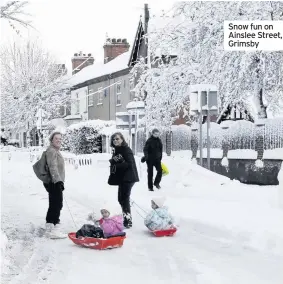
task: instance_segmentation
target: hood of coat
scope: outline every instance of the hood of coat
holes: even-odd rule
[[[166,198],[164,197],[155,197],[157,198],[153,198],[152,201],[160,208],[162,208],[163,207],[166,200]]]

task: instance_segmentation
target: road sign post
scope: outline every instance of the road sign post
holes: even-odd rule
[[[191,110],[190,110],[192,114],[198,117],[199,123],[199,141],[200,161],[200,165],[203,166],[203,134],[202,130],[203,116],[204,118],[206,115],[207,121],[207,168],[210,169],[211,144],[210,136],[211,120],[211,116],[218,114],[218,105],[217,90],[216,86],[212,85],[204,84],[200,84],[196,85],[190,85]]]

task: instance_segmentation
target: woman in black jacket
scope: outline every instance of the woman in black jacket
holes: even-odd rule
[[[139,181],[139,177],[134,156],[132,151],[125,141],[124,136],[119,132],[111,135],[111,147],[113,147],[113,155],[111,160],[110,158],[110,176],[108,182],[111,185],[118,185],[118,201],[120,204],[122,209],[124,221],[124,227],[128,228],[132,227],[132,220],[130,204],[130,198],[131,190],[134,184]]]

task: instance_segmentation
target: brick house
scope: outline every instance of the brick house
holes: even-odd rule
[[[83,58],[81,52],[79,58],[77,53],[72,59],[72,63],[73,69],[80,65],[80,69],[73,73],[71,80],[72,89],[71,94],[72,103],[71,108],[71,114],[65,118],[68,124],[75,123],[81,121],[94,119],[109,120],[115,120],[117,113],[122,113],[127,111],[126,107],[128,103],[134,99],[135,95],[132,91],[137,82],[138,78],[131,80],[130,70],[142,56],[147,61],[148,48],[145,37],[149,27],[153,29],[156,19],[149,20],[149,12],[148,5],[145,3],[144,18],[139,20],[136,33],[131,48],[126,39],[108,38],[103,46],[104,50],[104,63],[95,63],[92,59],[89,61],[87,56]],[[168,19],[158,18],[158,23],[159,27],[168,24]],[[175,122],[175,124],[184,124],[186,121],[180,112],[179,118]],[[158,55],[154,58],[151,58],[151,62],[156,61],[157,58],[164,59],[163,55]],[[176,52],[172,51],[172,55],[170,56],[170,60],[176,58]],[[83,59],[88,61],[88,65],[84,65]],[[153,69],[156,66],[152,65]]]
[[[116,112],[121,112],[126,111],[126,104],[133,99],[133,93],[129,90],[133,89],[133,85],[131,84],[129,75],[130,69],[128,65],[130,53],[129,48],[129,44],[126,39],[108,38],[103,46],[104,50],[104,63],[95,63],[85,67],[79,72],[72,76],[71,81],[72,88],[71,93],[71,98],[72,102],[71,109],[71,115],[65,118],[70,125],[72,122],[94,119],[109,120],[115,120]],[[79,66],[75,61],[76,58],[72,58],[73,66]]]

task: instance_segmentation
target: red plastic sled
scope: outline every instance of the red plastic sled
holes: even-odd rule
[[[150,231],[157,237],[172,236],[177,232],[177,228],[173,227],[175,228],[166,229],[168,230],[164,230]]]
[[[116,248],[121,247],[123,246],[124,238],[125,240],[126,236],[122,236],[112,237],[107,239],[86,237],[76,238],[76,233],[73,232],[68,234],[69,238],[76,244],[82,246],[94,249],[101,250]]]

